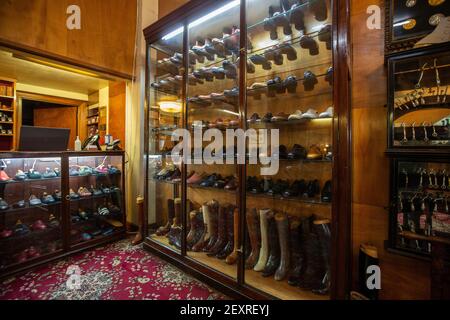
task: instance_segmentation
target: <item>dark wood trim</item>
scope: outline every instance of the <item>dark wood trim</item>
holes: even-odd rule
[[[148,214],[149,208],[148,204],[149,200],[148,198],[149,190],[149,161],[148,157],[150,153],[149,147],[150,147],[148,142],[150,138],[150,101],[149,97],[150,89],[150,76],[148,67],[151,62],[151,56],[149,47],[147,45],[146,50],[146,62],[145,66],[146,70],[145,75],[145,87],[144,120],[144,154],[145,158],[144,171],[144,179],[145,177],[144,186],[144,204],[143,208],[144,212],[142,224],[142,235],[144,236],[149,233]]]
[[[350,44],[349,28],[350,10],[350,0],[333,1],[333,18],[335,27],[333,31],[334,53],[334,99],[335,103],[334,134],[333,142],[334,150],[333,177],[333,205],[331,261],[331,299],[347,299],[350,291],[352,269],[351,258],[351,224],[352,216],[351,197],[352,191],[351,135],[350,68],[348,64],[348,56]]]
[[[74,59],[56,54],[46,51],[32,47],[21,44],[7,40],[3,38],[0,38],[0,46],[16,52],[24,53],[42,58],[70,66],[98,73],[99,77],[109,80],[134,80],[132,75],[116,71],[106,68],[94,65]]]

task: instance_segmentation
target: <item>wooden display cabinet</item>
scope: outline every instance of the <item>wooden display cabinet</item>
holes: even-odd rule
[[[161,256],[210,284],[235,297],[257,299],[309,300],[342,299],[348,297],[350,273],[351,231],[350,129],[349,78],[347,62],[348,20],[348,1],[282,1],[284,8],[276,0],[202,1],[192,1],[145,29],[147,45],[147,83],[145,151],[147,160],[145,196],[146,237],[144,248]],[[291,152],[296,145],[306,148],[289,159],[280,153],[279,170],[275,176],[262,176],[260,164],[252,164],[247,155],[245,164],[212,164],[179,162],[171,156],[174,131],[179,128],[203,132],[209,129],[256,129],[279,130],[280,143]],[[255,211],[259,221],[267,220],[268,228],[258,226],[255,230],[268,231],[275,261],[280,249],[279,259],[286,262],[287,253],[294,255],[300,252],[294,247],[302,241],[296,236],[297,224],[301,221],[311,232],[304,231],[307,236],[318,237],[317,226],[327,225],[328,235],[322,239],[322,247],[317,268],[309,266],[311,272],[327,266],[320,280],[324,290],[300,289],[289,277],[298,261],[293,258],[290,270],[272,271],[252,239],[256,224],[247,219],[248,212]],[[227,246],[214,253],[212,249],[200,250],[205,243],[195,241],[197,226],[207,230],[209,224],[211,233],[227,230]],[[266,275],[253,264],[251,270],[245,266],[252,247],[261,254],[258,265],[263,265]],[[276,181],[287,181],[294,193],[286,193],[288,187],[277,191]],[[298,110],[307,115],[289,119],[281,114],[292,115]],[[194,155],[210,144],[192,147]],[[230,155],[233,151],[227,148],[222,156]],[[318,245],[318,241],[308,238],[308,243]],[[276,118],[262,121],[270,113]],[[211,215],[217,218],[217,229]],[[271,208],[266,218],[264,210]],[[274,262],[279,270],[282,263]],[[296,190],[295,180],[301,185]],[[313,146],[317,146],[316,157]]]

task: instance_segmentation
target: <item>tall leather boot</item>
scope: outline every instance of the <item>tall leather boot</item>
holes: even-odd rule
[[[169,244],[174,246],[178,249],[180,250],[181,248],[181,241],[182,227],[181,222],[182,206],[182,202],[180,198],[174,200],[174,211],[175,215],[171,229],[168,235],[169,243]]]
[[[209,252],[214,245],[217,241],[218,237],[218,230],[219,208],[219,204],[217,201],[213,200],[209,202],[205,205],[208,207],[209,219],[210,226],[209,230],[210,236],[205,246],[202,251],[205,252]]]
[[[207,244],[207,243],[211,236],[210,229],[211,222],[210,221],[210,211],[209,207],[206,202],[202,207],[202,212],[204,225],[203,232],[198,242],[193,245],[192,250],[194,252],[200,252],[204,249]]]
[[[285,279],[289,271],[290,263],[290,259],[289,236],[289,224],[288,219],[286,214],[282,213],[278,213],[275,217],[276,226],[277,226],[280,248],[281,254],[279,267],[276,271],[275,276],[275,281],[281,281]]]
[[[220,206],[219,210],[218,227],[218,235],[217,240],[207,254],[209,256],[215,256],[220,252],[223,250],[227,243],[227,221],[229,210],[230,205],[223,205],[225,206]]]
[[[280,247],[277,226],[274,218],[275,214],[271,212],[266,215],[268,227],[268,237],[269,257],[266,265],[261,276],[265,277],[269,277],[274,275],[280,263]]]
[[[219,252],[216,256],[218,258],[222,260],[226,259],[226,257],[232,253],[234,249],[234,221],[235,211],[237,210],[234,206],[230,206],[228,211],[227,218],[227,242],[223,250]]]
[[[370,290],[367,286],[367,281],[369,276],[367,273],[367,268],[370,266],[379,266],[378,252],[376,247],[368,244],[364,244],[360,246],[359,259],[359,271],[358,269],[359,277],[359,292],[369,299],[372,300],[378,300],[379,290]]]
[[[251,247],[251,252],[246,261],[246,269],[253,269],[258,261],[261,248],[260,224],[260,220],[258,212],[256,209],[249,209],[246,214],[246,219],[248,231],[250,242],[247,242],[247,247]]]
[[[312,225],[314,220],[314,216],[305,221],[302,225],[303,229],[302,231],[303,233],[301,245],[303,252],[304,250],[306,261],[306,266],[304,274],[302,275],[298,284],[300,288],[310,290],[319,286],[323,279],[323,275],[325,274],[325,270],[319,237],[314,231]]]
[[[327,1],[325,0],[310,0],[309,3],[309,7],[310,11],[314,14],[316,20],[319,21],[325,21],[328,17],[327,5]]]
[[[236,208],[234,214],[234,247],[233,251],[226,259],[226,263],[230,265],[231,265],[235,264],[238,259],[239,245],[239,223],[240,221],[239,210],[240,209]]]
[[[173,220],[175,216],[174,200],[173,199],[169,199],[168,202],[168,220],[166,225],[161,227],[156,231],[156,235],[159,236],[163,236],[167,235],[170,231],[171,226],[173,222]]]
[[[262,272],[264,269],[267,263],[269,251],[268,242],[269,242],[268,237],[268,225],[267,216],[273,211],[269,209],[262,209],[264,210],[260,210],[260,218],[261,240],[261,248],[258,262],[254,268],[254,271],[258,272]]]
[[[190,224],[191,226],[190,231],[186,239],[187,243],[187,247],[190,251],[194,245],[197,244],[204,233],[204,227],[203,216],[202,212],[198,211],[199,210],[195,210],[190,213],[190,219],[191,223]]]
[[[288,278],[288,284],[292,286],[297,286],[301,276],[304,272],[305,266],[305,261],[303,253],[301,249],[300,240],[301,242],[301,231],[302,219],[292,219],[290,226],[290,231],[289,233],[290,237],[291,259],[291,269],[290,274]]]
[[[324,272],[320,286],[312,289],[313,293],[324,295],[326,295],[329,293],[330,285],[330,257],[331,235],[331,224],[330,220],[326,219],[327,220],[321,220],[315,221],[313,225],[317,234],[319,238],[321,248],[322,256],[322,261],[324,265]]]

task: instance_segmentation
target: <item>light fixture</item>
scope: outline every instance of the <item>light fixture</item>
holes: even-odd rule
[[[160,106],[160,110],[167,113],[180,113],[182,110],[182,105],[180,102],[172,101],[166,101],[164,102],[160,102],[159,105]]]
[[[188,28],[190,29],[203,23],[229,10],[235,7],[240,5],[240,0],[234,0],[226,5],[200,18],[189,24]],[[181,27],[162,37],[162,40],[167,41],[180,34],[184,31],[184,27]]]
[[[408,19],[403,21],[393,24],[395,25],[392,26],[397,27],[402,26],[407,24],[411,22],[411,19]]]

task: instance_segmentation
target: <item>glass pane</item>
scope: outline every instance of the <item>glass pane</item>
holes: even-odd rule
[[[190,68],[189,73],[190,80],[187,93],[188,105],[188,125],[192,132],[199,130],[200,136],[208,130],[223,138],[226,130],[236,128],[240,126],[239,107],[239,75],[238,64],[240,37],[239,23],[240,19],[240,1],[225,1],[219,6],[211,8],[192,21],[189,31],[190,54],[189,61]],[[238,233],[238,224],[239,214],[237,209],[238,189],[239,182],[237,177],[238,169],[237,164],[208,164],[200,158],[194,164],[188,165],[188,197],[187,220],[189,224],[188,245],[188,255],[203,264],[233,278],[237,278],[237,245],[235,237]],[[210,142],[195,141],[192,134],[192,144],[193,156],[200,156]],[[214,153],[222,162],[227,151],[234,152],[234,150],[224,150],[227,142],[213,139],[218,145]],[[196,21],[202,21],[201,25]]]
[[[269,154],[263,149],[259,149],[259,156],[271,155],[274,160],[279,158],[279,168],[275,174],[264,174],[262,164],[248,165],[247,184],[246,241],[245,250],[246,264],[245,281],[248,285],[279,298],[296,300],[309,299],[327,299],[329,284],[329,255],[331,236],[330,232],[332,201],[331,187],[333,156],[332,142],[333,138],[333,82],[331,28],[332,18],[330,1],[301,1],[291,6],[289,1],[262,0],[248,0],[247,17],[248,24],[247,101],[247,121],[250,129],[268,129],[267,137],[262,140],[273,146],[275,141],[267,141],[277,129],[279,136],[279,150]]]
[[[0,160],[0,270],[49,255],[62,250],[63,245],[61,224],[62,220],[61,201],[61,158],[32,158],[30,159],[8,159]]]
[[[449,105],[450,99],[448,88],[450,84],[450,58],[447,53],[401,60],[394,63],[394,72],[395,90],[391,104],[394,108],[394,124],[393,145],[401,147],[450,147],[450,135],[449,131],[450,117]]]
[[[448,192],[450,185],[449,177],[450,167],[449,163],[413,162],[399,162],[397,172],[397,180],[398,200],[396,220],[397,231],[396,246],[401,249],[417,253],[427,254],[431,253],[432,248],[430,243],[426,238],[431,237],[446,238],[447,242],[450,237],[450,226]]]
[[[149,238],[178,252],[181,250],[182,223],[181,184],[181,164],[175,164],[171,156],[171,151],[175,144],[171,141],[175,129],[182,128],[182,111],[184,104],[182,95],[183,81],[183,27],[176,26],[171,30],[159,41],[151,45],[149,49],[150,83],[148,100],[150,113],[149,117],[150,127],[148,165],[149,170],[148,195],[148,212]]]
[[[125,230],[122,176],[123,170],[121,156],[85,156],[81,157],[69,157],[69,188],[71,228],[70,233],[70,244],[75,245],[89,242],[114,235]]]

